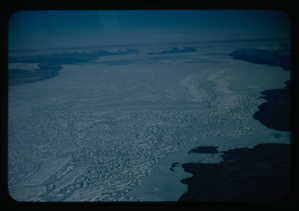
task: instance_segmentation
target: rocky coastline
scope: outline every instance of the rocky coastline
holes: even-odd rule
[[[290,81],[285,81],[286,87],[287,88],[279,90],[266,90],[261,92],[261,94],[265,95],[264,97],[268,102],[262,104],[258,107],[260,110],[254,114],[254,118],[269,128],[280,131],[291,131],[290,104],[290,94]],[[290,70],[290,47],[288,43],[284,43],[279,45],[273,46],[263,46],[259,48],[245,49],[236,50],[229,54],[231,56],[235,59],[241,60],[254,63],[261,64],[265,64],[271,66],[279,66],[286,70]]]
[[[274,99],[262,104],[258,107],[259,111],[254,114],[254,119],[256,119],[269,128],[280,131],[290,131],[291,129],[291,111],[290,86],[289,81],[286,82],[287,85],[285,89],[281,89],[281,92]],[[262,93],[267,93],[271,94],[271,90],[268,90],[260,93],[264,94]]]
[[[187,191],[180,197],[178,201],[277,201],[282,200],[288,195],[290,187],[290,144],[280,144],[269,143],[265,144],[260,144],[251,149],[247,148],[231,149],[222,153],[223,162],[213,164],[199,163],[186,163],[181,165],[185,171],[194,175],[192,177],[181,180],[182,183],[188,185]]]
[[[252,149],[247,148],[231,149],[222,153],[223,162],[213,164],[199,163],[189,163],[181,164],[185,171],[194,175],[192,177],[181,180],[181,183],[188,185],[187,191],[180,197],[178,201],[277,201],[285,199],[288,196],[290,188],[290,144],[285,144],[266,143],[257,145]],[[291,131],[290,81],[285,81],[286,89],[268,90],[262,91],[263,96],[268,102],[261,104],[258,111],[254,114],[253,118],[259,121],[269,128],[280,131]],[[263,49],[241,49],[228,54],[236,59],[259,64],[265,64],[271,66],[279,66],[286,70],[290,70],[290,57],[288,44],[282,44],[278,46],[269,46]],[[189,151],[193,153],[217,153],[216,147],[198,147]]]

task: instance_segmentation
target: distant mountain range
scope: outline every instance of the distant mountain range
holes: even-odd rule
[[[290,49],[288,43],[283,43],[285,44],[281,44],[278,46],[266,46],[259,48],[255,48],[247,49],[243,48],[239,50],[234,51],[228,55],[232,56],[235,59],[242,60],[254,63],[261,64],[265,64],[271,66],[280,66],[285,70],[290,70]]]
[[[189,47],[181,48],[176,47],[168,51],[164,51],[157,53],[148,53],[148,55],[164,54],[179,53],[195,52],[197,52],[197,50],[196,49],[192,47]]]
[[[9,81],[8,85],[10,86],[22,84],[29,83],[42,80],[53,77],[59,74],[58,72],[63,68],[62,65],[65,64],[74,64],[84,62],[88,62],[97,59],[98,57],[119,55],[140,53],[135,49],[128,49],[124,50],[109,51],[101,50],[81,53],[77,52],[71,52],[55,53],[47,55],[21,56],[23,57],[9,57],[9,63],[38,63],[39,69],[36,69],[36,71],[31,71],[24,69],[9,69],[8,73]]]

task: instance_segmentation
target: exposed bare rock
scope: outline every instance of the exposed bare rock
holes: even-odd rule
[[[258,201],[281,200],[285,198],[288,194],[290,185],[290,145],[286,144],[277,144],[270,143],[266,144],[260,144],[252,149],[245,148],[233,149],[224,152],[223,156],[223,161],[218,164],[190,163],[181,164],[185,171],[193,174],[192,177],[181,180],[182,183],[188,185],[188,190],[180,197],[178,201]]]

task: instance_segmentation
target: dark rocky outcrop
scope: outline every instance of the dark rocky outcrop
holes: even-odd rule
[[[189,154],[192,153],[209,153],[213,154],[215,153],[219,153],[217,149],[219,147],[209,146],[198,146],[200,147],[196,147],[192,149],[188,152]]]
[[[176,47],[168,51],[164,51],[157,53],[148,53],[148,55],[164,54],[180,53],[194,52],[198,52],[197,51],[195,48],[191,47],[186,47],[181,49]]]
[[[287,86],[284,90],[280,90],[280,93],[279,93],[273,100],[271,96],[273,93],[277,93],[278,90],[267,90],[260,93],[267,95],[263,98],[269,99],[269,102],[265,103],[264,103],[258,107],[260,110],[254,114],[254,119],[258,120],[269,128],[280,131],[290,131],[291,129],[291,115],[290,108],[291,110],[290,103],[290,88],[289,81],[286,82]]]
[[[222,162],[214,164],[194,163],[181,164],[185,171],[193,174],[192,177],[181,180],[182,183],[188,185],[187,191],[180,197],[178,201],[264,201],[281,200],[285,198],[288,194],[290,186],[290,145],[286,144],[278,144],[269,143],[258,145],[252,149],[245,148],[233,149],[224,152]]]

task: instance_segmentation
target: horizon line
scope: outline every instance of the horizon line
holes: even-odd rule
[[[116,44],[105,45],[101,45],[89,46],[91,45],[85,46],[80,46],[66,47],[62,47],[44,48],[35,48],[31,49],[15,50],[8,50],[8,52],[16,52],[35,51],[45,50],[64,49],[80,48],[97,47],[106,47],[125,46],[131,46],[146,45],[165,44],[177,44],[196,43],[206,43],[225,42],[233,42],[258,41],[285,40],[292,40],[289,38],[261,38],[259,39],[240,39],[222,40],[217,40],[199,41],[180,42],[174,42],[156,43],[152,43],[134,44],[120,44],[116,45]]]

